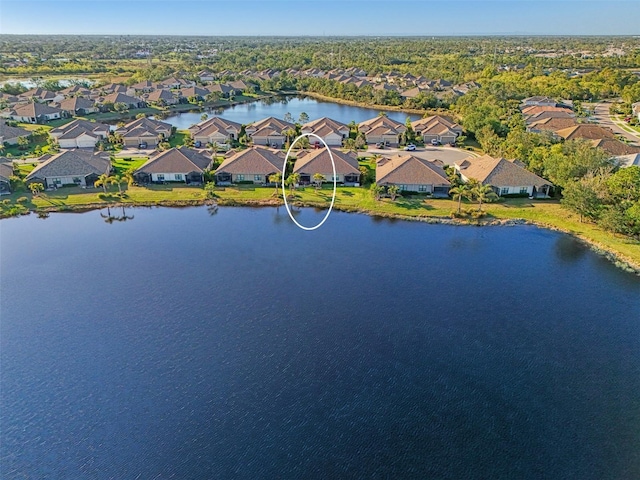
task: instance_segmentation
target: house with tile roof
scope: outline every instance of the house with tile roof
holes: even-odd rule
[[[335,165],[335,181],[346,186],[359,186],[361,174],[356,156],[351,153],[345,153],[332,147],[330,151],[324,148],[299,153],[292,172],[300,174],[300,179],[299,183],[302,185],[309,185],[312,181],[314,175],[318,173],[324,176],[326,182],[334,182],[333,166],[331,160],[331,156]]]
[[[60,148],[70,149],[79,148],[93,148],[99,141],[108,137],[110,129],[109,125],[95,122],[90,122],[82,119],[78,119],[64,125],[53,129],[48,133],[51,137],[55,138]]]
[[[97,103],[102,105],[109,104],[124,103],[130,109],[144,108],[146,105],[144,101],[140,98],[131,96],[124,93],[119,92],[115,92],[105,96],[98,99]]]
[[[285,156],[283,152],[274,150],[259,146],[255,146],[245,150],[231,154],[215,171],[216,184],[223,185],[229,185],[233,183],[243,183],[268,184],[270,175],[282,171]]]
[[[18,138],[23,137],[28,137],[33,133],[30,131],[20,127],[16,127],[8,125],[5,119],[0,119],[0,144],[16,145],[18,142]]]
[[[640,153],[640,147],[629,145],[615,138],[605,138],[601,139],[595,139],[590,142],[596,147],[602,149],[612,156],[617,157],[625,155],[635,154]]]
[[[598,140],[606,138],[616,138],[611,129],[594,124],[579,124],[577,125],[556,131],[556,134],[560,137],[566,140],[584,139],[591,140]]]
[[[149,160],[134,172],[134,177],[139,184],[174,182],[179,182],[189,184],[202,184],[204,181],[204,172],[210,168],[212,163],[212,158],[196,150],[186,147],[180,147],[178,148],[172,148],[165,151],[159,152],[149,158]]]
[[[458,136],[462,134],[463,130],[457,123],[453,122],[450,118],[438,115],[434,115],[417,120],[412,122],[412,127],[416,134],[422,137],[425,144],[429,144],[434,141],[444,144],[453,144]]]
[[[386,157],[378,160],[376,168],[376,183],[381,186],[395,185],[403,192],[417,192],[442,197],[448,196],[449,189],[451,185],[444,170],[442,162],[436,160],[431,161],[410,155],[399,154],[391,157]]]
[[[214,116],[189,128],[190,135],[194,142],[203,145],[216,143],[220,145],[229,144],[233,141],[237,140],[242,127],[242,125],[236,122],[230,121],[220,117]]]
[[[31,89],[20,94],[18,96],[28,101],[34,100],[41,103],[45,103],[56,102],[61,101],[64,97],[63,93],[50,91],[38,87]]]
[[[155,90],[150,93],[146,94],[145,99],[148,103],[155,105],[173,105],[178,103],[178,99],[170,90],[166,89],[158,89],[160,90]]]
[[[289,130],[295,130],[295,125],[273,117],[268,117],[246,126],[245,130],[247,134],[252,141],[254,145],[263,145],[270,146],[274,148],[280,148],[285,144],[287,137],[286,132]]]
[[[74,185],[84,187],[92,187],[99,176],[110,172],[112,167],[108,152],[101,152],[95,153],[84,150],[66,150],[53,155],[44,155],[39,159],[40,163],[27,176],[25,180],[26,184],[35,183],[42,183],[47,188],[56,188],[67,185]]]
[[[559,130],[569,128],[578,125],[573,117],[559,117],[552,116],[540,119],[535,119],[535,121],[528,123],[526,128],[528,132],[536,133],[551,132],[554,134]]]
[[[549,97],[545,96],[534,96],[526,98],[521,102],[525,105],[530,106],[530,105],[537,106],[556,106],[557,102],[553,99]]]
[[[133,121],[120,128],[115,131],[122,139],[125,147],[137,147],[146,144],[149,148],[153,148],[166,139],[170,138],[173,132],[172,125],[167,123],[145,117]]]
[[[344,140],[349,136],[350,130],[347,125],[327,117],[325,117],[311,121],[301,126],[301,133],[312,133],[323,139],[327,146],[341,146]],[[313,146],[316,142],[320,144],[314,137],[309,137],[309,141]]]
[[[406,126],[402,123],[381,115],[365,121],[361,122],[358,126],[359,131],[365,134],[366,140],[368,144],[384,143],[395,148],[399,145],[401,136],[406,130]]]
[[[88,98],[76,96],[63,99],[62,101],[53,104],[52,106],[56,107],[63,111],[68,116],[85,115],[98,112],[99,110],[94,100]]]
[[[63,111],[59,109],[42,103],[34,102],[30,102],[25,104],[19,104],[2,112],[1,116],[8,118],[15,121],[26,123],[36,124],[38,123],[43,124],[49,121],[62,118],[63,115]]]
[[[474,179],[485,185],[490,185],[498,196],[512,195],[526,195],[530,197],[544,197],[548,196],[553,185],[547,180],[529,171],[518,162],[501,158],[495,158],[488,155],[478,157],[469,157],[454,164],[455,168],[459,173],[462,181],[466,183]]]

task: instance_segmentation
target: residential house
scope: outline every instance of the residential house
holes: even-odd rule
[[[171,77],[160,82],[160,85],[164,85],[167,88],[173,89],[177,89],[189,87],[195,85],[194,82],[186,80],[179,78]]]
[[[640,147],[629,145],[615,138],[605,138],[601,139],[595,139],[591,141],[594,146],[602,149],[612,156],[617,157],[627,155],[640,153]]]
[[[171,124],[151,119],[145,117],[133,121],[120,128],[115,131],[122,139],[125,147],[137,147],[145,145],[150,148],[154,148],[162,141],[169,138],[172,133],[172,128]]]
[[[194,97],[198,101],[203,101],[207,98],[205,97],[210,93],[207,89],[195,86],[190,86],[192,87],[187,87],[179,90],[180,97],[184,99],[188,99]]]
[[[333,149],[329,152],[326,148],[322,148],[299,154],[294,166],[293,172],[300,175],[300,184],[307,185],[313,182],[313,176],[318,173],[324,176],[326,182],[334,182],[333,166],[330,158],[332,158],[335,165],[335,182],[350,186],[359,186],[360,178],[360,173],[358,161],[352,153],[344,153],[337,149]]]
[[[212,117],[189,128],[190,134],[196,145],[199,143],[203,145],[216,143],[221,144],[230,144],[233,140],[237,140],[242,126],[241,124],[218,117]]]
[[[160,89],[149,93],[146,97],[147,102],[156,105],[173,105],[178,103],[178,99],[170,90],[164,89]]]
[[[63,93],[45,90],[41,88],[35,88],[17,95],[27,101],[31,101],[34,100],[41,103],[46,103],[57,102],[61,101],[64,97]]]
[[[556,131],[556,134],[566,140],[583,139],[594,140],[598,140],[606,138],[615,138],[614,133],[608,128],[593,124],[579,124],[572,127],[565,128]]]
[[[128,89],[125,85],[116,83],[110,83],[96,89],[96,91],[102,95],[107,95],[115,93],[121,93],[126,94]]]
[[[228,97],[234,93],[234,88],[229,85],[225,84],[212,84],[207,87],[207,90],[211,93],[217,93],[223,97]]]
[[[156,90],[156,85],[153,81],[145,80],[147,81],[142,81],[134,84],[130,86],[129,90],[133,90],[134,93],[138,95],[145,93],[150,93]]]
[[[11,187],[10,178],[14,175],[13,170],[13,166],[10,160],[5,158],[0,158],[0,195],[11,194]]]
[[[324,117],[304,124],[301,129],[301,132],[307,134],[312,133],[323,139],[327,146],[341,146],[344,139],[348,138],[350,131],[349,127],[342,123],[327,117]],[[314,137],[310,136],[309,140],[312,145],[321,143]]]
[[[525,169],[518,161],[501,158],[496,158],[486,155],[479,157],[469,157],[455,164],[455,168],[460,174],[462,181],[466,183],[473,179],[491,187],[498,196],[512,195],[526,195],[530,197],[547,197],[553,185],[548,181]]]
[[[543,96],[533,96],[526,98],[522,101],[523,105],[548,106],[556,106],[557,102],[553,99],[549,97]]]
[[[431,90],[427,88],[419,87],[415,87],[410,89],[409,89],[402,92],[401,95],[402,98],[407,99],[407,98],[412,99],[417,97],[421,94],[427,94],[431,92]]]
[[[29,137],[32,133],[31,131],[18,127],[8,126],[5,119],[0,119],[0,144],[16,145],[18,142],[18,138],[23,137]]]
[[[431,161],[413,156],[408,154],[405,155],[399,154],[392,157],[380,159],[377,163],[376,172],[376,183],[381,186],[396,185],[401,191],[431,194],[435,196],[447,196],[450,187],[450,183],[440,161]]]
[[[58,92],[66,97],[79,96],[87,96],[91,94],[91,90],[81,85],[73,85]]]
[[[577,125],[575,119],[570,117],[566,118],[560,117],[545,117],[547,118],[539,119],[527,124],[527,131],[535,133],[550,132],[554,134],[559,130],[569,128]]]
[[[45,155],[41,157],[39,165],[26,176],[25,183],[42,183],[47,188],[56,188],[67,185],[75,185],[83,187],[92,187],[100,175],[109,173],[111,169],[111,162],[108,153],[104,152],[95,153],[85,150],[66,150],[53,155]]]
[[[384,143],[395,148],[400,144],[401,136],[406,130],[406,126],[402,123],[391,119],[383,115],[382,115],[363,122],[358,125],[359,131],[365,134],[367,143],[371,144]]]
[[[14,107],[3,111],[1,116],[8,118],[15,121],[34,124],[39,123],[45,123],[49,121],[62,118],[63,114],[62,110],[48,105],[36,102],[32,102],[24,104],[17,105]]]
[[[12,106],[25,101],[24,99],[16,96],[0,92],[0,103],[3,103],[8,106]]]
[[[100,99],[99,103],[103,105],[107,104],[111,104],[124,103],[128,109],[132,109],[143,108],[146,106],[144,101],[140,98],[127,95],[123,93],[117,92],[119,93],[113,93],[105,96]]]
[[[85,115],[98,112],[99,110],[92,99],[77,96],[66,98],[58,103],[54,104],[54,106],[60,109],[68,116]]]
[[[153,183],[176,182],[182,182],[188,184],[202,184],[204,181],[204,171],[211,167],[212,159],[208,156],[193,149],[185,147],[173,148],[155,154],[144,164],[134,172],[134,177],[138,183],[144,184]]]
[[[203,70],[199,72],[198,72],[197,76],[202,83],[214,81],[216,77],[213,73],[207,70]]]
[[[282,172],[284,161],[284,154],[264,147],[255,146],[233,154],[228,158],[216,169],[215,173],[216,183],[220,185],[228,185],[234,183],[244,183],[265,184],[269,183],[269,176],[277,172]]]
[[[424,143],[428,144],[434,141],[444,144],[454,144],[456,139],[462,132],[462,128],[456,123],[449,118],[442,116],[436,115],[420,119],[412,122],[412,127],[415,133],[423,138]]]
[[[78,119],[59,127],[52,129],[49,133],[57,142],[60,148],[70,149],[81,148],[93,148],[100,140],[108,137],[110,129],[109,125]]]
[[[253,123],[245,127],[246,132],[253,142],[254,145],[263,145],[270,146],[274,148],[280,148],[285,144],[287,136],[286,133],[289,129],[295,131],[295,125],[273,117],[269,117]]]

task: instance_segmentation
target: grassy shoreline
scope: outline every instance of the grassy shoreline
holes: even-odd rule
[[[640,241],[611,234],[592,224],[580,223],[578,217],[563,209],[557,201],[533,201],[526,199],[516,199],[485,205],[487,216],[481,219],[453,219],[450,214],[457,209],[457,202],[449,199],[400,198],[393,202],[388,199],[375,201],[366,189],[343,187],[338,190],[334,206],[336,210],[411,221],[457,225],[470,225],[483,226],[528,224],[568,234],[579,240],[620,267],[640,275]],[[217,197],[212,200],[207,198],[203,189],[181,185],[159,185],[150,187],[123,187],[124,197],[117,196],[117,188],[111,187],[107,195],[99,190],[84,190],[77,188],[65,188],[34,197],[25,193],[16,193],[1,198],[9,201],[0,212],[0,218],[32,213],[43,214],[50,212],[79,212],[117,206],[132,207],[149,207],[153,206],[180,207],[203,205],[214,203],[220,206],[283,206],[282,197],[274,195],[275,189],[261,187],[221,188],[215,192]],[[317,191],[309,188],[287,193],[287,199],[290,204],[301,207],[327,208],[331,199],[332,189],[328,187]],[[475,204],[463,203],[463,208],[476,208]]]

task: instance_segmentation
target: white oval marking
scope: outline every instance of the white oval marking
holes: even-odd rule
[[[284,203],[288,214],[292,221],[300,228],[307,231],[312,231],[322,226],[329,216],[332,210],[335,200],[337,191],[336,168],[334,159],[331,151],[329,147],[323,139],[314,133],[303,133],[297,137],[291,144],[285,157],[282,172],[282,186]],[[329,209],[320,223],[312,227],[307,227],[300,224],[293,216],[288,205],[287,200],[285,186],[285,176],[287,161],[290,155],[292,149],[296,142],[303,137],[307,137],[309,136],[313,136],[323,143],[330,156],[333,172],[333,193],[331,203]]]

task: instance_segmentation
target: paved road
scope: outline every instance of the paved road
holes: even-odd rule
[[[612,102],[613,101],[604,101],[595,105],[594,114],[592,117],[598,124],[609,128],[615,133],[623,136],[629,140],[633,145],[640,145],[640,135],[636,135],[621,128],[617,123],[613,121],[609,114],[609,108]]]
[[[410,154],[422,159],[433,160],[438,159],[447,165],[452,165],[457,161],[461,160],[470,156],[477,156],[477,154],[469,151],[451,147],[437,147],[430,146],[426,147],[418,147],[414,152],[405,152],[402,148],[398,149],[393,148],[379,149],[369,147],[366,153],[359,154],[365,156],[370,156],[376,154],[383,156],[393,156],[399,153],[404,154]]]

